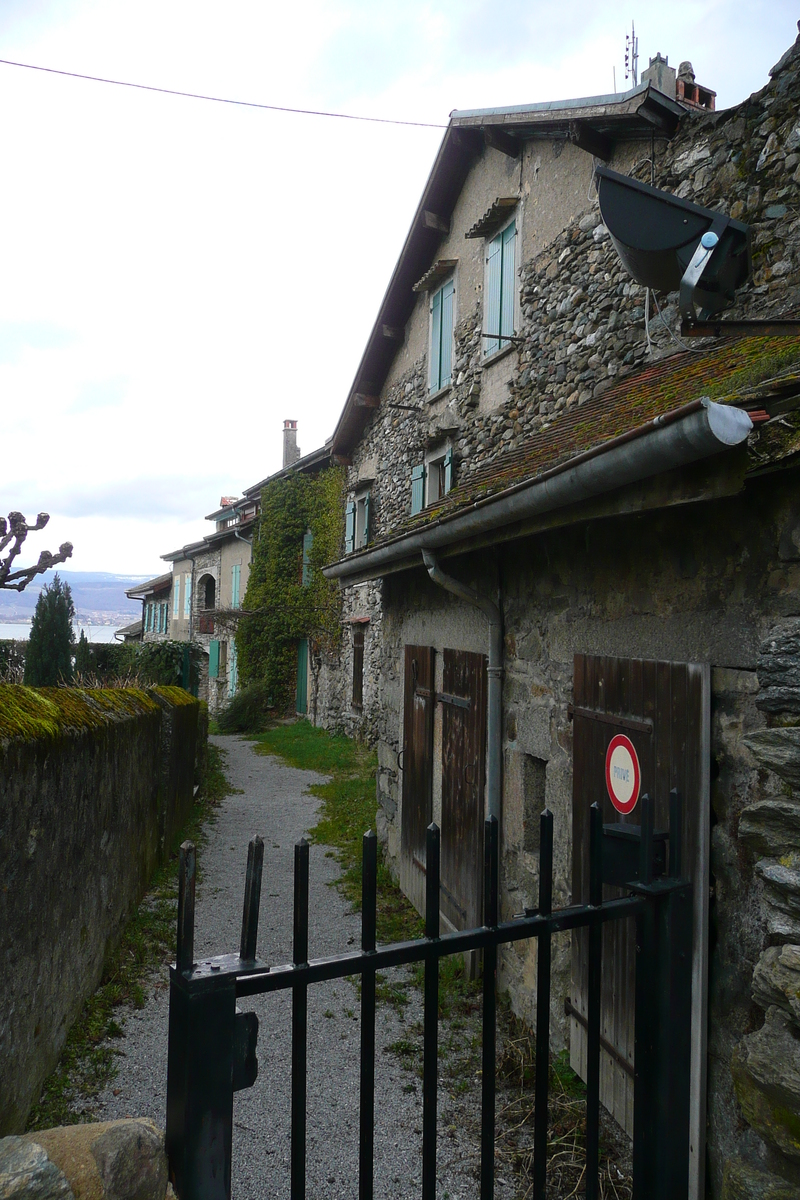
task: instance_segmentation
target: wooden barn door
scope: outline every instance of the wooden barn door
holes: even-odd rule
[[[678,787],[684,799],[683,871],[694,882],[694,926],[692,1016],[692,1147],[696,1170],[700,1171],[704,1153],[702,1130],[705,1124],[705,1048],[709,858],[710,673],[708,665],[577,655],[574,660],[573,864],[572,903],[588,903],[588,858],[590,807],[598,801],[605,822],[639,824],[638,804],[626,818],[614,809],[606,788],[605,763],[609,743],[616,734],[625,734],[633,743],[641,767],[641,793],[655,797],[655,829],[668,830],[669,791]],[[630,1134],[633,1127],[634,1011],[635,948],[633,919],[605,925],[603,931],[603,982],[601,1016],[601,1101]],[[585,1079],[586,1064],[587,930],[572,933],[572,989],[569,1006],[571,1065]],[[618,889],[606,887],[603,897],[623,894]]]
[[[441,912],[454,927],[460,929],[476,926],[481,922],[487,683],[487,660],[483,654],[445,649],[443,655],[443,675],[442,692],[438,697],[442,705]]]
[[[436,651],[431,647],[405,645],[404,717],[402,783],[401,848],[405,881],[414,902],[424,897],[424,875],[426,830],[432,819],[433,725],[435,699],[434,664]]]

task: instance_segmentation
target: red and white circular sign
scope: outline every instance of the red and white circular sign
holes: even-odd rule
[[[625,815],[631,813],[639,798],[641,783],[640,765],[636,751],[630,739],[621,733],[613,737],[608,747],[606,757],[606,780],[608,793],[616,810]]]

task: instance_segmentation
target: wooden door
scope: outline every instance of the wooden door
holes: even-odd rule
[[[434,674],[435,652],[432,647],[405,645],[404,723],[402,769],[401,851],[407,872],[412,879],[424,872],[426,839],[426,830],[432,819],[433,726],[435,695],[435,679]],[[417,902],[418,886],[413,898]]]
[[[574,658],[573,811],[572,903],[588,903],[588,858],[590,807],[598,801],[605,821],[639,825],[638,804],[626,818],[613,808],[604,779],[607,746],[616,734],[625,734],[633,742],[641,768],[641,792],[655,798],[655,828],[669,829],[669,790],[678,787],[684,799],[683,872],[694,884],[693,1012],[692,1049],[692,1145],[696,1171],[700,1171],[704,1152],[706,983],[709,863],[710,672],[708,665],[579,655]],[[603,926],[603,975],[601,1017],[601,1101],[630,1134],[633,1128],[634,1009],[635,952],[633,919]],[[569,1002],[571,1065],[584,1079],[586,1071],[586,972],[588,937],[586,929],[574,931],[572,939],[572,988]],[[605,887],[604,898],[622,894],[618,889]]]
[[[438,697],[442,706],[441,912],[456,929],[470,928],[480,924],[482,907],[482,886],[487,680],[487,660],[483,654],[444,649],[442,693]]]

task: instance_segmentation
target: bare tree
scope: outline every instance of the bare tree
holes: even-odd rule
[[[37,564],[29,567],[12,570],[13,562],[19,554],[28,533],[39,531],[45,527],[49,520],[49,513],[39,513],[35,525],[28,525],[22,513],[10,512],[7,519],[0,516],[0,589],[23,591],[36,575],[42,573],[53,566],[64,561],[72,555],[73,547],[69,542],[63,543],[55,555],[47,551],[42,551]]]

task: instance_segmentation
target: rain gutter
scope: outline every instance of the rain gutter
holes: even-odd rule
[[[717,454],[744,442],[754,425],[745,410],[716,403],[705,396],[574,457],[531,480],[527,480],[438,519],[414,531],[355,554],[323,568],[324,576],[344,581],[353,576],[379,577],[386,567],[426,550],[434,552],[467,538],[584,501]]]

